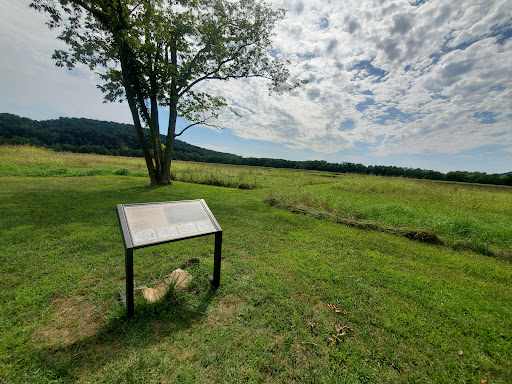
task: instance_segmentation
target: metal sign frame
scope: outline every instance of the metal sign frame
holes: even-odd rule
[[[131,317],[134,313],[133,264],[133,250],[202,236],[215,235],[214,261],[214,267],[212,284],[215,289],[220,285],[222,230],[206,203],[203,199],[191,200],[173,201],[149,203],[117,204],[117,214],[123,238],[125,250],[126,294],[127,317]],[[173,220],[172,211],[181,210],[181,214],[187,215],[187,204],[189,211],[195,210],[196,218],[200,216],[201,221],[197,222],[190,218],[182,218],[183,222],[178,218],[170,226],[157,228],[153,227],[140,230],[140,225],[147,226],[147,222],[139,223],[135,221],[140,217],[160,216],[152,219],[160,222]],[[139,230],[135,230],[139,224]]]

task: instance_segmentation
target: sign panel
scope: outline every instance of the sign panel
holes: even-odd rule
[[[192,237],[210,234],[222,231],[203,199],[198,200],[191,200],[171,202],[151,203],[118,205],[118,213],[125,239],[126,248],[137,248]]]

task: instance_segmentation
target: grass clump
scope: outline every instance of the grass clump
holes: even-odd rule
[[[119,175],[126,176],[130,174],[130,170],[126,168],[118,168],[120,169],[116,169],[114,172],[115,175]]]

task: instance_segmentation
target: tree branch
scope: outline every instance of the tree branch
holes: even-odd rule
[[[217,76],[209,76],[203,79],[206,80],[227,80],[231,79],[250,78],[264,78],[270,80],[272,80],[272,78],[266,75],[261,74],[255,74],[251,75],[237,75]]]
[[[207,123],[205,122],[214,117],[212,116],[197,122],[190,124],[182,130],[179,134],[175,134],[175,137],[177,137],[181,135],[187,130],[192,127],[198,125],[203,125],[212,127],[217,128],[221,128],[217,125]]]
[[[131,62],[135,60],[135,55],[131,53],[131,48],[124,38],[121,39],[120,47],[124,50],[126,57],[126,70],[131,82],[131,86],[133,86],[135,94],[136,99],[140,107],[141,112],[145,121],[149,123],[150,121],[150,115],[148,110],[146,106],[141,84],[140,77],[137,75],[138,71],[134,68],[134,64]]]
[[[129,12],[129,16],[131,16],[131,14],[144,2],[142,1],[141,1]]]
[[[208,77],[217,73],[221,70],[224,65],[234,60],[239,57],[241,50],[256,43],[254,42],[250,42],[240,46],[234,53],[232,56],[220,62],[216,68],[200,78],[195,80],[183,89],[180,87],[178,90],[178,94],[180,98],[186,93],[196,84],[202,81],[207,79]]]
[[[188,69],[186,73],[183,77],[182,79],[182,83],[185,83],[189,78],[196,63],[198,59],[202,53],[206,52],[209,46],[208,44],[200,50],[198,52],[191,61],[188,67]]]
[[[81,0],[74,0],[74,4],[75,3],[83,8],[95,16],[103,20],[105,16],[103,12],[102,12],[97,9],[91,7]]]

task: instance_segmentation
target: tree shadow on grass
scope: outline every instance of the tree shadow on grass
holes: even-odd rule
[[[76,340],[66,345],[60,344],[46,345],[34,352],[33,361],[36,365],[38,370],[44,373],[46,377],[64,381],[73,381],[84,375],[92,374],[111,364],[122,367],[124,363],[116,364],[114,362],[124,360],[135,355],[136,359],[145,354],[149,347],[161,345],[178,333],[185,331],[204,318],[211,303],[215,296],[215,291],[204,287],[200,290],[194,289],[182,292],[177,295],[170,293],[161,301],[151,304],[140,299],[136,304],[134,317],[127,318],[124,306],[120,305],[114,311],[114,315],[98,328],[97,332],[85,337]]]

